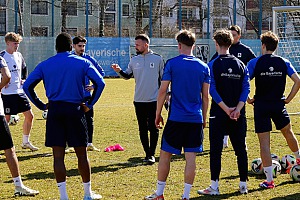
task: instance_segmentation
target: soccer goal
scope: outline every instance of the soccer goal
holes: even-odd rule
[[[291,62],[298,72],[300,72],[300,6],[281,6],[279,7],[273,7],[273,31],[278,35],[279,39],[279,45],[277,50],[277,54],[291,61]]]

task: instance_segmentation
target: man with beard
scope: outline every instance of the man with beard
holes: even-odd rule
[[[155,125],[156,108],[158,91],[163,71],[164,62],[161,56],[155,53],[149,49],[150,40],[148,36],[144,34],[141,34],[135,37],[135,47],[137,55],[132,58],[129,63],[127,68],[124,72],[118,64],[112,64],[111,66],[114,71],[118,73],[121,77],[125,79],[129,79],[133,76],[135,79],[135,89],[134,102],[135,110],[138,122],[139,128],[140,139],[144,149],[146,156],[144,160],[148,164],[155,164],[155,151],[157,144],[159,134],[159,130]],[[150,142],[149,144],[148,131],[150,132]]]

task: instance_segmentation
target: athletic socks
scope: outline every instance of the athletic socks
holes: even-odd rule
[[[165,185],[166,187],[166,182],[161,181],[157,180],[157,186],[156,195],[160,196],[161,195],[164,193]]]
[[[23,187],[24,186],[22,182],[21,176],[20,176],[13,178],[14,185],[17,187]]]
[[[211,180],[211,184],[210,187],[215,190],[217,190],[219,186],[218,181],[218,180],[215,181]]]
[[[267,182],[271,182],[273,180],[272,167],[273,166],[268,166],[270,167],[264,167],[263,170],[264,168],[264,172],[266,176]]]
[[[182,198],[185,199],[183,198],[189,199],[190,191],[192,187],[192,185],[187,183],[184,183],[184,192]]]
[[[59,182],[61,183],[57,183],[58,188],[60,193],[60,199],[68,199],[68,196],[66,188],[66,182]]]
[[[29,143],[29,135],[27,135],[23,134],[23,144]]]
[[[242,181],[240,181],[239,186],[240,188],[244,187],[247,188],[247,183]]]
[[[91,181],[90,181],[86,183],[83,183],[84,191],[84,196],[91,196]]]
[[[223,144],[224,144],[228,145],[228,141],[229,137],[228,135],[225,135],[223,139]]]

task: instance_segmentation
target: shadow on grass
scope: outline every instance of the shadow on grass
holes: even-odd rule
[[[30,155],[22,156],[17,155],[18,160],[19,162],[21,161],[28,160],[34,158],[48,157],[52,156],[52,153],[40,153],[38,154],[34,154]],[[0,159],[0,163],[2,162],[6,162],[6,160],[4,154],[2,154]]]
[[[278,197],[272,198],[269,200],[283,200],[281,199],[289,200],[293,200],[300,199],[300,193],[295,193],[297,194],[291,194],[284,197]]]

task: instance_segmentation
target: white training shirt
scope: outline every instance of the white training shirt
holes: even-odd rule
[[[6,95],[11,94],[17,94],[24,93],[23,89],[23,85],[21,85],[21,80],[22,68],[26,67],[26,64],[22,55],[20,52],[14,52],[13,54],[9,54],[7,51],[3,51],[2,53],[1,51],[1,55],[5,60],[6,62],[8,67],[11,74],[11,79],[9,84],[8,87],[3,87],[2,92],[2,94]]]
[[[1,96],[0,97],[0,116],[5,116],[4,112],[4,108],[3,103]],[[6,67],[7,65],[4,59],[0,56],[0,68]]]

